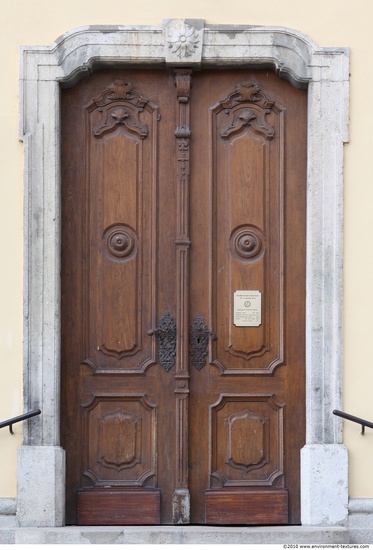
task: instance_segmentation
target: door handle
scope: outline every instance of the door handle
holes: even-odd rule
[[[148,331],[148,335],[156,335],[158,338],[158,352],[160,365],[167,371],[171,369],[175,362],[176,348],[176,323],[169,313],[166,313],[161,320],[158,327],[154,327]]]
[[[201,370],[205,365],[207,353],[207,347],[209,339],[213,340],[217,340],[216,334],[208,328],[202,314],[198,313],[194,318],[190,328],[189,340],[190,346],[191,361],[193,365],[197,370]]]

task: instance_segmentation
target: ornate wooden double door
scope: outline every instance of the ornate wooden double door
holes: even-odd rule
[[[67,524],[152,524],[165,523],[254,524],[299,523],[300,450],[305,441],[305,243],[306,147],[306,91],[297,90],[270,71],[234,70],[216,71],[100,70],[62,93],[62,363],[61,440],[67,454]]]

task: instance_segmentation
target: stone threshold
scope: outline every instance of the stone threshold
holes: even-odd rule
[[[33,544],[297,544],[301,543],[310,544],[345,544],[349,542],[349,532],[347,528],[340,527],[285,526],[255,527],[241,527],[191,526],[93,526],[73,526],[49,528],[28,528],[0,529],[0,543]]]

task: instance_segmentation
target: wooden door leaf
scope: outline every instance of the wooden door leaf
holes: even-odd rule
[[[165,52],[172,68],[101,68],[61,93],[61,445],[66,449],[66,523],[72,525],[153,525],[158,524],[271,525],[300,523],[300,449],[305,445],[305,357],[307,125],[307,94],[269,70],[235,69],[193,71],[202,48],[201,31],[180,21],[165,30]]]

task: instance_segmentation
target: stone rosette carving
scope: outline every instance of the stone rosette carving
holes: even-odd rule
[[[165,52],[166,62],[175,65],[185,64],[186,62],[190,65],[201,64],[203,35],[203,20],[187,20],[175,19],[169,21],[164,24],[165,40]]]
[[[185,24],[182,24],[179,28],[171,30],[168,36],[167,40],[169,44],[168,48],[172,48],[172,52],[181,58],[191,57],[198,46],[199,40],[200,40],[196,29]]]

